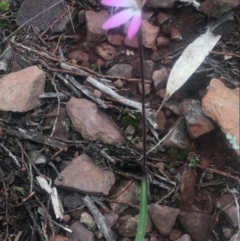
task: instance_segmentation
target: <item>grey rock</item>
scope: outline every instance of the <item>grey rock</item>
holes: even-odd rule
[[[142,37],[143,45],[147,48],[151,48],[155,45],[156,41],[158,35],[160,30],[159,27],[155,26],[151,24],[146,20],[142,20]]]
[[[54,181],[56,185],[66,190],[71,191],[77,191],[88,194],[98,195],[108,195],[110,190],[113,185],[115,181],[114,175],[111,171],[103,170],[97,166],[95,164],[90,157],[85,154],[83,154],[78,157],[72,160],[70,164],[61,172],[62,180],[59,180],[57,177]]]
[[[67,208],[71,210],[84,205],[84,204],[81,198],[84,196],[77,193],[71,193],[71,194],[65,197],[64,200],[64,204]]]
[[[166,87],[166,85],[169,74],[168,70],[164,67],[165,68],[162,68],[153,72],[152,78],[153,80],[154,86],[157,92],[158,91]]]
[[[63,1],[59,2],[58,0],[40,0],[42,1],[34,0],[25,0],[22,4],[18,12],[17,17],[17,22],[19,26],[23,26],[24,30],[30,26],[38,27],[41,31],[45,30],[56,21],[57,21],[55,25],[54,23],[53,30],[55,32],[63,32],[67,24],[70,20],[70,18],[69,14],[65,14],[61,19],[61,17],[67,10],[68,12],[68,7],[66,3]],[[51,7],[55,4],[57,4],[53,7]],[[28,20],[33,19],[30,21]]]
[[[74,232],[70,233],[67,233],[67,235],[71,241],[94,241],[94,234],[90,231],[82,224],[78,221],[75,221],[69,228]]]
[[[114,76],[118,76],[127,78],[131,78],[132,76],[132,71],[133,69],[131,65],[127,64],[116,64],[110,68],[106,73],[108,75]]]

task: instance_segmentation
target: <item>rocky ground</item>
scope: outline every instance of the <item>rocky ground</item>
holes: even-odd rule
[[[110,240],[133,241],[136,234],[139,210],[142,148],[141,121],[141,93],[138,45],[137,39],[126,39],[126,26],[105,32],[101,25],[117,10],[102,6],[98,0],[76,1],[14,0],[5,11],[0,11],[0,183],[0,240],[26,241],[31,240],[77,241]],[[239,157],[240,153],[239,144],[240,28],[240,0],[221,0],[191,1],[184,1],[164,0],[148,0],[143,10],[142,29],[143,33],[146,109],[150,121],[157,124],[156,130],[148,125],[147,135],[148,211],[146,241],[240,241],[239,196]],[[222,23],[215,33],[223,36],[191,78],[177,91],[163,107],[159,109],[165,95],[168,77],[174,64],[185,48],[206,30],[206,26],[229,11],[233,11],[233,18]]]

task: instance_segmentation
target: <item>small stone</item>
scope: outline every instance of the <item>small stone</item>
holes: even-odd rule
[[[142,33],[143,45],[147,48],[151,48],[155,45],[157,37],[159,33],[159,27],[157,27],[151,24],[146,20],[142,20]]]
[[[162,131],[165,130],[166,122],[166,118],[163,111],[162,110],[158,110],[156,114],[155,122],[156,122],[158,126],[158,130]]]
[[[94,241],[94,234],[90,231],[82,224],[78,221],[75,221],[69,228],[74,232],[70,233],[67,233],[67,236],[71,239],[69,240],[84,241]]]
[[[175,0],[160,0],[162,1],[156,0],[148,0],[146,4],[148,7],[157,8],[172,8],[174,4]]]
[[[217,207],[222,210],[226,218],[230,223],[233,227],[237,227],[238,225],[238,217],[239,211],[235,203],[233,203],[234,199],[232,195],[230,194],[223,194],[217,201]],[[229,205],[230,205],[230,206],[229,208],[225,209],[226,205],[227,206]],[[232,204],[231,203],[233,204],[231,206],[230,204]]]
[[[57,186],[61,187],[66,190],[74,190],[88,194],[98,195],[108,195],[111,188],[115,182],[114,174],[110,171],[104,170],[95,165],[91,158],[85,154],[83,154],[78,157],[73,159],[69,165],[61,172],[62,180],[56,178],[54,182]]]
[[[175,241],[192,241],[190,236],[187,234],[186,234],[182,236],[178,239]]]
[[[87,40],[90,41],[96,40],[99,36],[103,34],[105,31],[102,27],[103,23],[109,18],[109,14],[107,11],[103,10],[102,10],[98,12],[94,11],[86,11],[86,22],[87,36]]]
[[[145,10],[144,8],[142,15],[142,19],[146,20],[150,20],[154,13],[154,11],[149,10]]]
[[[180,210],[166,206],[164,206],[156,204],[151,204],[148,209],[148,212],[157,230],[159,231],[160,235],[165,236],[169,235],[169,234],[172,229],[174,225]]]
[[[185,118],[186,125],[189,133],[190,137],[194,139],[215,129],[214,123],[213,123],[211,119],[206,116],[205,115],[202,110],[200,103],[200,101],[192,99],[186,99],[188,100],[184,100],[181,104],[182,111]]]
[[[150,80],[152,79],[153,70],[155,66],[155,63],[153,61],[149,60],[144,60],[143,63],[144,71],[144,75],[145,79]],[[136,70],[140,72],[138,73],[141,73],[140,68],[140,61],[138,58],[137,62],[137,66]]]
[[[117,46],[121,46],[123,42],[124,38],[125,37],[117,34],[113,35],[115,34],[108,34],[107,37],[108,42],[113,45]]]
[[[97,46],[96,47],[96,53],[105,60],[112,60],[115,56],[116,58],[117,54],[116,49],[112,46],[106,43],[103,43]]]
[[[132,71],[133,69],[131,65],[127,64],[115,64],[114,66],[109,69],[106,73],[108,75],[114,76],[118,76],[127,78],[131,78],[132,76]]]
[[[121,217],[119,221],[121,223],[118,229],[119,234],[123,236],[124,237],[134,237],[136,236],[139,219],[139,215],[137,215],[133,217],[130,215],[126,215],[122,217]],[[152,223],[152,222],[148,215],[147,216],[147,221],[146,230],[146,234],[147,234],[152,231],[153,226]]]
[[[138,205],[140,201],[140,186],[134,180],[127,189],[122,192],[115,198],[114,197],[112,204],[110,201],[110,205],[112,209],[115,213],[120,214],[124,212],[124,210],[128,208],[129,206],[126,204],[122,204],[125,203],[130,203],[134,205]],[[120,185],[115,188],[114,189],[114,193],[117,193],[125,187],[127,182],[125,181],[121,181]],[[113,202],[116,201],[116,203]]]
[[[211,227],[212,216],[209,214],[204,212],[194,211],[185,211],[181,210],[178,217],[179,222],[186,231],[192,238],[194,241],[198,241],[209,240],[208,237],[209,232]]]
[[[207,94],[205,96],[202,101],[202,108],[204,113],[213,120],[217,122],[223,132],[224,132],[229,143],[238,155],[240,155],[240,138],[239,113],[240,105],[239,101],[240,95],[240,89],[238,88],[234,89],[230,89],[225,86],[222,81],[217,79],[213,78],[210,83]]]
[[[179,30],[180,29],[175,28],[171,28],[170,33],[170,39],[175,42],[181,42],[182,40],[182,36]]]
[[[221,226],[222,232],[224,236],[224,237],[228,239],[231,238],[232,234],[233,236],[233,230],[234,232],[233,227],[229,226],[222,226],[222,228]]]
[[[163,173],[161,172],[165,170],[165,164],[162,162],[160,162],[155,165],[159,168],[157,169],[160,170],[160,173]]]
[[[135,36],[131,39],[130,39],[126,37],[124,39],[124,44],[129,47],[134,48],[138,48],[139,46],[138,40],[137,36]]]
[[[157,39],[157,47],[160,48],[164,48],[169,46],[170,44],[170,43],[169,39],[163,36],[159,36]]]
[[[82,135],[84,139],[92,141],[100,141],[107,144],[115,144],[124,143],[125,141],[121,133],[109,119],[106,114],[99,109],[96,104],[88,100],[82,98],[80,99],[72,97],[66,104],[66,109],[69,116],[73,125],[78,132]]]
[[[147,83],[144,84],[145,90],[145,95],[147,95],[151,93],[151,85]],[[142,94],[142,83],[138,83],[139,92]]]
[[[163,141],[162,145],[167,148],[189,149],[193,148],[192,147],[191,142],[192,142],[188,134],[186,126],[184,121],[180,116],[179,118],[172,127],[173,129],[173,131],[169,132],[169,133],[165,138]]]
[[[72,193],[64,198],[64,205],[70,210],[75,209],[84,205],[83,201],[82,200],[83,195],[78,194],[73,192],[74,193]]]
[[[114,85],[115,86],[119,89],[123,87],[124,85],[123,81],[120,79],[117,80],[113,83]]]
[[[81,214],[80,221],[81,223],[85,225],[86,225],[89,230],[94,231],[96,228],[96,224],[94,220],[90,214],[86,212],[84,212]]]
[[[96,89],[95,90],[94,88],[93,93],[96,97],[101,98],[102,94],[102,92]]]
[[[89,55],[85,53],[80,50],[76,50],[71,52],[68,54],[68,59],[72,60],[76,60],[78,62],[82,62],[87,61],[85,62],[89,61]]]
[[[174,229],[174,228],[170,231],[169,236],[169,237],[171,241],[176,241],[181,235],[181,231],[178,229]]]
[[[159,23],[160,25],[166,22],[167,21],[172,19],[173,18],[169,15],[165,13],[162,12],[158,13],[157,18],[158,25]]]
[[[104,216],[106,220],[106,222],[110,228],[114,226],[118,220],[119,218],[118,214],[114,213],[116,212],[110,211],[109,212],[105,212],[104,215]]]
[[[68,223],[70,221],[71,217],[69,214],[65,214],[64,216],[63,214],[63,219],[64,223]]]
[[[168,70],[164,67],[165,68],[162,68],[153,72],[152,78],[153,80],[154,86],[156,90],[157,91],[166,87],[166,85],[169,74]]]
[[[5,111],[21,112],[25,112],[33,109],[40,106],[41,102],[39,98],[40,94],[44,93],[45,81],[46,77],[45,73],[36,66],[32,66],[10,74],[6,75],[2,78],[0,78],[0,110]]]

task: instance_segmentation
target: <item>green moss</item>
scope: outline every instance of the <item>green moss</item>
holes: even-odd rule
[[[121,119],[121,123],[122,123],[124,127],[126,127],[130,125],[132,125],[136,130],[139,129],[139,125],[141,122],[141,115],[138,113],[136,113],[132,115],[124,115]]]
[[[171,159],[182,161],[186,159],[188,155],[189,154],[185,151],[187,150],[179,150],[175,148],[170,148],[172,149],[168,150],[168,152],[170,156]]]
[[[9,9],[9,0],[0,0],[0,11],[8,11]]]

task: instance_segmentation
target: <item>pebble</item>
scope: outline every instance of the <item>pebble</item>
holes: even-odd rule
[[[110,68],[106,73],[108,75],[114,76],[118,76],[128,78],[132,78],[132,73],[133,69],[131,65],[129,64],[116,64]]]
[[[156,0],[148,0],[146,4],[148,7],[157,8],[172,8],[174,5],[175,0],[160,0],[162,1]]]
[[[113,45],[118,46],[122,46],[123,40],[124,40],[124,36],[123,36],[116,34],[108,34],[107,37],[108,42]]]
[[[151,24],[146,20],[142,20],[142,33],[143,45],[147,48],[151,48],[155,45],[156,41],[158,35],[160,30],[159,27],[155,26]]]
[[[111,60],[117,56],[117,52],[116,49],[112,46],[106,43],[101,43],[100,45],[96,46],[96,53],[105,60]]]
[[[154,71],[152,77],[154,86],[157,92],[158,91],[166,87],[166,84],[168,79],[169,73],[167,69],[167,68],[164,67],[158,70]]]

